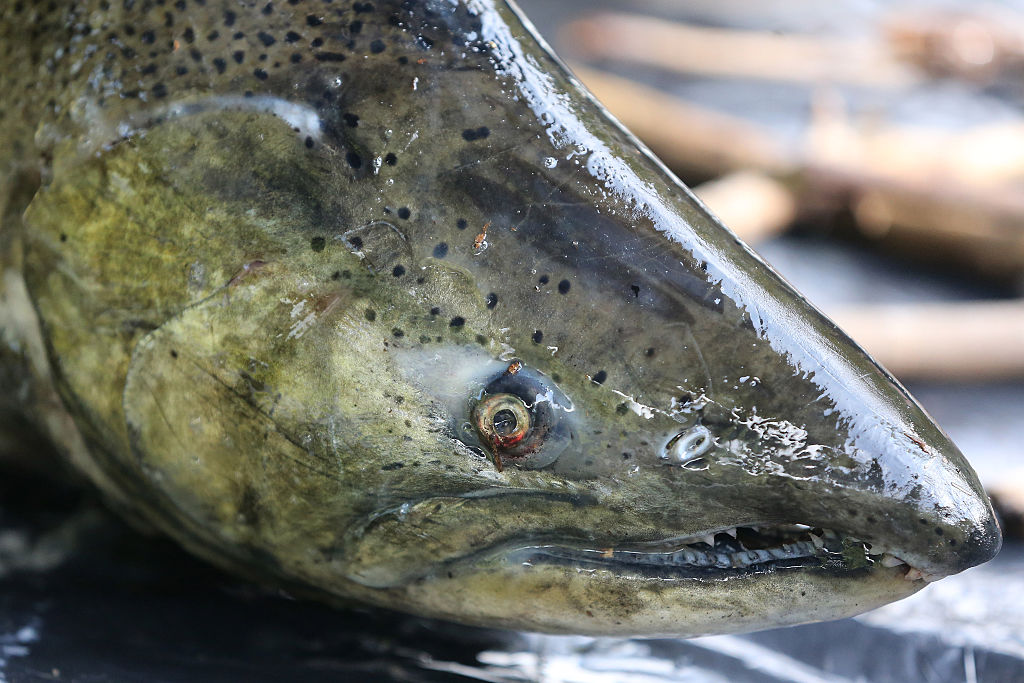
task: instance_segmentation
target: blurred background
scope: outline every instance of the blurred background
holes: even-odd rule
[[[825,0],[520,0],[521,8],[584,83],[733,229],[789,280],[898,376],[966,453],[997,502],[1007,533],[1006,548],[994,562],[937,583],[907,600],[854,619],[741,636],[642,641],[536,636],[465,628],[377,612],[342,612],[265,593],[196,562],[165,541],[140,538],[104,512],[88,494],[22,473],[4,473],[0,486],[0,682],[47,680],[130,681],[174,680],[615,681],[688,681],[793,682],[1024,681],[1024,205],[1024,2]]]

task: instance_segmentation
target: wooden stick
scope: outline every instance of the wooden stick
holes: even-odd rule
[[[739,171],[694,187],[693,191],[736,235],[749,244],[756,244],[784,232],[795,220],[797,209],[796,197],[789,188],[765,174],[752,171]]]
[[[951,255],[993,279],[1013,278],[1024,270],[1024,194],[1014,187],[1024,187],[1024,123],[983,128],[949,136],[887,128],[866,129],[851,124],[833,99],[819,98],[815,119],[801,148],[789,147],[778,142],[768,130],[751,122],[688,103],[631,80],[573,65],[582,82],[618,117],[675,170],[696,175],[716,175],[752,168],[798,191],[798,212],[805,217],[839,208],[848,201],[866,234],[914,243],[921,249]]]
[[[610,12],[597,14],[570,23],[561,32],[560,41],[585,58],[619,60],[683,74],[820,84],[831,83],[893,88],[907,87],[921,80],[917,70],[894,59],[883,42],[790,34],[786,35],[696,26],[632,14]]]
[[[786,173],[794,161],[792,151],[775,141],[772,135],[761,127],[742,119],[688,103],[644,85],[573,63],[572,69],[585,86],[619,119],[654,150],[668,164],[676,169],[689,169],[699,173],[715,175],[744,168],[754,168],[774,173]]]
[[[1024,299],[1004,302],[984,302],[884,305],[840,308],[830,313],[833,319],[884,366],[901,378],[916,379],[970,380],[1024,378]]]

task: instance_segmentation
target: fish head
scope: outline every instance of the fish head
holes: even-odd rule
[[[991,558],[1001,542],[988,499],[960,452],[898,383],[717,221],[690,192],[586,94],[509,4],[478,0],[466,3],[378,3],[336,22],[342,29],[358,19],[357,59],[319,51],[316,60],[280,57],[266,40],[269,57],[256,75],[231,71],[213,91],[162,89],[168,100],[123,116],[79,103],[86,127],[124,136],[86,155],[61,154],[26,218],[32,230],[25,272],[62,392],[107,473],[145,516],[193,550],[226,566],[306,592],[488,626],[596,634],[692,635],[738,631],[851,615],[915,592],[928,582]],[[295,20],[319,28],[324,20],[312,15]],[[283,4],[272,20],[289,21]]]

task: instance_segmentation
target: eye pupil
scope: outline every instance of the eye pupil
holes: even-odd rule
[[[494,431],[498,436],[507,437],[514,433],[518,426],[518,421],[513,411],[508,409],[502,409],[495,414],[493,420],[493,427]]]

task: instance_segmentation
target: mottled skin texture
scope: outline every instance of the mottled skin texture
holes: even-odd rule
[[[474,623],[569,632],[698,635],[849,615],[910,593],[924,585],[863,556],[803,567],[660,574],[619,563],[522,562],[522,547],[639,548],[736,526],[808,523],[884,547],[920,570],[940,577],[985,560],[998,548],[998,531],[976,477],[955,447],[893,380],[738,242],[567,77],[501,2],[109,2],[6,3],[0,11],[0,198],[4,268],[2,313],[4,406],[34,421],[126,513],[174,536],[191,550],[234,570],[327,599],[354,600]],[[488,451],[467,426],[474,398],[516,357],[532,380],[563,391],[574,409],[555,411],[573,432],[570,446],[539,470]],[[705,429],[711,442],[696,458],[676,457],[670,444]]]

